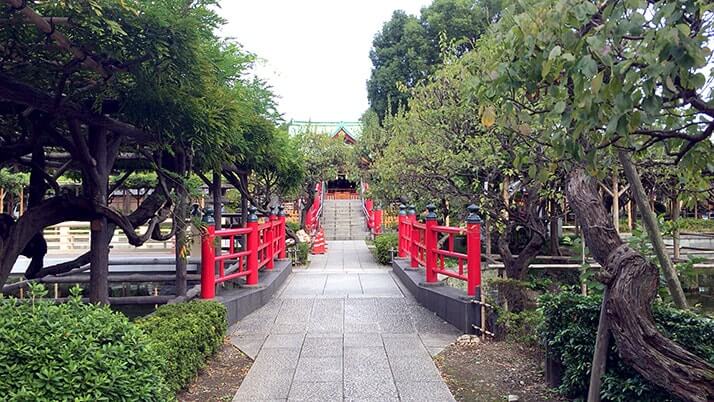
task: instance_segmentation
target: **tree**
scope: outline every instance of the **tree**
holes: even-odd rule
[[[0,284],[4,283],[17,257],[30,243],[43,245],[42,230],[47,226],[68,220],[92,221],[91,252],[61,266],[43,267],[43,252],[40,246],[26,275],[30,277],[69,270],[90,262],[90,300],[100,302],[108,301],[107,276],[108,245],[115,225],[121,227],[132,245],[139,245],[150,238],[165,240],[176,232],[179,256],[183,240],[188,172],[218,165],[231,148],[242,141],[240,123],[249,107],[242,106],[236,87],[246,86],[241,76],[254,58],[238,45],[220,40],[213,33],[222,22],[214,10],[212,1],[187,2],[180,0],[164,0],[154,2],[114,1],[47,3],[28,4],[19,0],[5,0],[14,9],[0,31],[2,43],[11,45],[2,54],[2,69],[0,73],[0,127],[0,164],[25,163],[30,173],[29,210],[16,221],[5,219],[0,231]],[[109,178],[112,173],[123,175],[132,170],[154,170],[157,175],[157,186],[134,213],[125,215],[108,207]],[[81,178],[82,193],[78,196],[63,192],[55,179],[66,172]],[[177,275],[180,293],[185,281],[185,266],[178,257]],[[160,232],[158,224],[173,215],[173,228],[168,234]],[[149,223],[146,233],[136,234],[136,227]]]
[[[402,11],[395,11],[390,19],[375,37],[370,55],[373,67],[371,76],[367,84],[370,107],[376,112],[381,122],[386,115],[395,113],[402,107],[406,107],[409,96],[407,89],[412,88],[419,82],[434,72],[443,61],[441,51],[445,47],[452,47],[459,55],[471,49],[473,41],[480,36],[491,23],[497,20],[500,13],[500,0],[435,0],[431,5],[422,9],[419,18],[409,15]]]
[[[301,212],[301,222],[305,226],[305,214],[315,198],[315,188],[316,184],[330,178],[335,178],[341,173],[354,178],[357,173],[353,146],[345,143],[342,138],[331,137],[327,134],[314,132],[309,127],[302,132],[298,133],[295,139],[299,150],[303,157],[304,180],[300,193],[305,199],[305,207]]]
[[[596,4],[589,1],[532,1],[511,7],[495,29],[463,61],[479,76],[470,83],[472,93],[484,102],[491,102],[498,125],[516,124],[530,128],[545,125],[546,130],[525,130],[521,137],[532,144],[545,144],[569,171],[566,193],[583,231],[587,245],[595,258],[606,269],[601,278],[609,290],[602,306],[622,358],[648,380],[664,386],[675,395],[686,400],[703,401],[714,398],[714,367],[668,339],[657,330],[652,319],[651,306],[658,284],[658,269],[638,252],[628,247],[617,234],[597,192],[596,178],[601,178],[607,170],[599,162],[607,158],[619,161],[638,199],[638,207],[646,220],[653,221],[632,156],[651,148],[661,148],[666,158],[658,163],[677,165],[684,174],[695,175],[710,168],[714,111],[706,77],[700,70],[706,66],[711,53],[707,46],[713,32],[711,5],[696,1],[626,2],[607,1]],[[677,300],[678,286],[675,273],[664,269],[671,295]],[[658,234],[657,226],[648,224],[648,231],[655,239]],[[543,164],[537,170],[550,170],[550,165]]]
[[[467,95],[463,84],[473,78],[461,63],[447,63],[423,84],[411,91],[410,110],[385,119],[384,131],[389,133],[389,144],[374,164],[371,173],[373,194],[387,202],[400,200],[424,204],[440,199],[444,216],[461,215],[466,208],[450,208],[476,202],[497,236],[497,249],[504,263],[507,277],[517,281],[525,280],[529,265],[539,253],[548,235],[543,218],[548,198],[556,196],[543,190],[545,180],[550,188],[557,188],[562,172],[547,178],[536,177],[537,165],[547,163],[544,147],[534,147],[522,141],[511,127],[487,128],[479,117],[483,105]],[[521,288],[515,284],[503,289],[510,308],[518,312],[524,308],[525,297]],[[523,159],[522,154],[531,153],[531,158]]]

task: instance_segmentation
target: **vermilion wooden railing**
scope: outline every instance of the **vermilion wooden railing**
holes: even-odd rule
[[[259,281],[259,272],[262,268],[270,270],[274,268],[274,260],[286,258],[285,216],[281,205],[277,217],[273,210],[264,223],[259,224],[256,207],[250,207],[246,226],[242,228],[215,230],[215,226],[209,224],[202,235],[201,272],[201,299],[211,299],[215,297],[215,289],[217,284],[243,277],[246,277],[246,285],[257,285]],[[216,247],[220,247],[224,240],[228,240],[228,252],[216,256]],[[226,262],[230,263],[231,272],[227,273]],[[241,244],[239,239],[245,237],[245,243]]]
[[[380,235],[382,231],[383,210],[379,207],[375,208],[373,200],[369,198],[365,198],[365,194],[368,188],[368,183],[361,182],[360,197],[362,200],[362,206],[363,212],[366,218],[367,226],[371,233],[375,236]]]
[[[476,296],[480,294],[481,278],[481,257],[480,226],[481,220],[476,212],[478,208],[474,205],[470,205],[465,228],[444,226],[438,225],[435,205],[429,204],[427,208],[428,212],[424,223],[418,223],[414,206],[408,206],[400,205],[398,232],[398,256],[402,258],[409,258],[411,268],[425,267],[426,283],[437,282],[439,274],[465,281],[467,285],[467,296]],[[466,252],[457,252],[454,248],[456,237],[466,237]],[[447,259],[456,261],[455,268],[446,263]]]

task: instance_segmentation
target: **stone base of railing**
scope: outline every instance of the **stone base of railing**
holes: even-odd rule
[[[467,334],[473,334],[478,332],[473,326],[480,326],[481,316],[480,304],[474,303],[474,298],[468,297],[465,291],[449,286],[444,286],[442,282],[430,283],[425,283],[425,272],[423,268],[418,269],[410,268],[408,259],[394,259],[392,263],[393,271],[400,280],[421,305],[435,313],[444,320]]]
[[[242,286],[233,288],[218,286],[217,295],[214,300],[223,303],[226,307],[228,312],[227,317],[229,326],[234,324],[270,301],[270,300],[285,281],[292,271],[291,261],[287,259],[275,261],[275,266],[273,270],[261,270],[259,276],[259,285],[250,287]]]

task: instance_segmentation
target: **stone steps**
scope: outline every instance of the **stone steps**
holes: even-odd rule
[[[325,232],[325,236],[326,240],[362,240],[368,237],[368,232],[366,226],[366,219],[363,213],[361,201],[357,200],[326,200],[323,206],[321,224]]]

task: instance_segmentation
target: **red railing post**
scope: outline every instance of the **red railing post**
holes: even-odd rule
[[[267,218],[268,226],[264,233],[264,242],[267,243],[266,249],[266,253],[268,260],[266,264],[266,269],[272,270],[274,267],[274,261],[275,249],[274,245],[275,231],[274,229],[276,224],[277,218],[274,213],[274,209],[271,207]]]
[[[257,210],[253,205],[249,209],[249,215],[247,218],[247,222],[246,227],[250,228],[251,232],[247,236],[247,242],[246,249],[250,252],[247,257],[247,269],[249,273],[246,277],[246,285],[258,285],[258,259],[259,235],[259,227],[258,218],[256,214]]]
[[[279,248],[278,259],[286,259],[286,217],[284,212],[284,208],[281,204],[278,208],[278,215],[279,223],[278,234],[280,237],[279,244]]]
[[[201,240],[201,299],[213,299],[215,296],[215,284],[216,280],[215,275],[215,248],[214,244],[215,240],[215,226],[210,222],[206,228],[206,232],[202,233]]]
[[[437,255],[436,251],[438,246],[437,237],[437,232],[432,228],[438,224],[437,220],[437,216],[435,212],[436,207],[433,203],[426,206],[428,212],[426,216],[425,233],[426,259],[426,282],[429,283],[438,282],[438,277],[436,271],[437,259]]]
[[[409,250],[410,257],[410,267],[414,268],[418,268],[418,252],[419,230],[413,225],[417,222],[415,206],[413,204],[409,204],[407,211],[407,218],[411,225],[410,230],[410,236],[411,242]]]
[[[467,295],[471,297],[480,297],[481,273],[481,242],[480,237],[481,219],[477,213],[478,209],[476,205],[472,204],[467,207],[469,214],[466,221],[467,225],[467,280]]]
[[[406,207],[404,204],[400,204],[399,209],[398,222],[399,226],[398,257],[402,258],[406,257],[407,240],[408,232],[409,228],[406,222],[407,217],[406,214]]]
[[[365,202],[365,207],[367,214],[367,225],[368,229],[372,230],[374,227],[373,203],[373,199],[366,199]]]
[[[383,212],[382,208],[378,206],[374,211],[374,215],[373,232],[374,235],[380,235],[382,232],[382,222]]]

